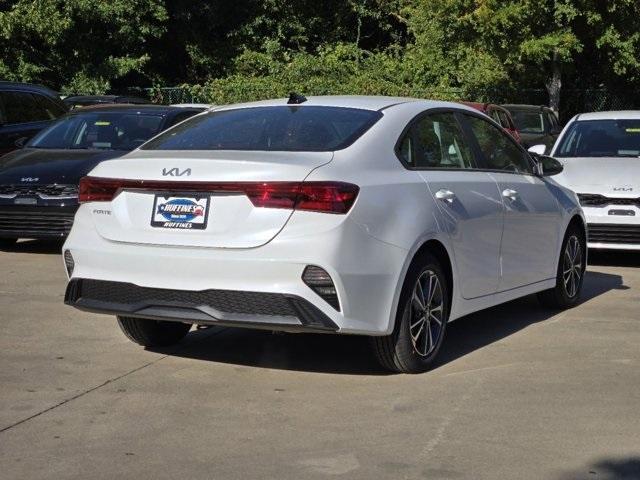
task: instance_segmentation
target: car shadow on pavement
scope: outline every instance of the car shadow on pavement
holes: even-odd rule
[[[61,254],[63,240],[20,240],[12,246],[0,248],[0,252],[15,253],[53,254]]]
[[[365,375],[389,375],[375,362],[368,338],[360,336],[309,334],[274,334],[264,331],[214,327],[209,329],[191,332],[186,342],[177,348],[153,350],[170,355],[207,361],[275,369],[338,374]],[[542,308],[533,295],[461,318],[448,326],[447,334],[435,368],[451,362],[474,351],[511,335],[533,324],[550,319],[559,312]],[[622,278],[618,275],[590,271],[586,273],[582,299],[583,303],[614,289],[625,289]]]
[[[592,478],[602,480],[638,480],[640,477],[640,456],[635,456],[626,458],[606,458],[600,459],[590,464],[586,467],[566,472],[558,476],[558,480],[580,480],[588,478]]]
[[[589,250],[588,255],[589,255],[588,260],[589,265],[596,266],[608,266],[631,267],[640,267],[640,252],[632,251],[608,250]]]
[[[443,365],[485,346],[500,340],[536,323],[543,322],[552,318],[560,312],[541,307],[535,295],[531,295],[469,315],[451,323],[447,330],[447,335],[435,367]],[[597,272],[587,271],[585,277],[580,305],[611,290],[625,290],[629,288],[623,284],[623,279],[620,275]]]

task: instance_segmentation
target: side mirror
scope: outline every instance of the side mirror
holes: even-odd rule
[[[539,144],[532,146],[527,150],[530,152],[539,155],[544,155],[544,154],[546,150],[546,145],[542,144]]]
[[[543,155],[534,154],[533,156],[536,163],[534,168],[534,172],[536,175],[541,177],[546,176],[551,176],[556,175],[562,172],[564,167],[561,162],[552,157]]]
[[[23,148],[29,139],[27,138],[29,137],[21,137],[14,141],[14,143],[15,147],[19,148]]]

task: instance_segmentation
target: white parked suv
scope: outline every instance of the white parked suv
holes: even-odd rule
[[[590,248],[607,249],[640,250],[640,111],[612,111],[576,115],[566,126],[551,151],[551,156],[559,159],[564,166],[564,171],[555,178],[559,183],[570,188],[577,193],[587,219],[589,235],[588,244]]]
[[[429,368],[443,341],[448,320],[535,292],[552,307],[570,307],[578,301],[586,264],[585,221],[575,195],[548,177],[562,170],[558,162],[546,157],[545,170],[492,120],[471,108],[451,103],[387,97],[304,97],[292,94],[292,98],[221,107],[188,120],[163,133],[125,157],[100,164],[80,183],[80,209],[63,250],[69,281],[64,301],[82,310],[114,314],[127,337],[146,347],[180,342],[193,324],[223,325],[291,332],[308,331],[372,336],[374,350],[384,367],[400,372],[420,372]]]

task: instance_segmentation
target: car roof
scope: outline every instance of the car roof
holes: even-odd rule
[[[0,81],[0,90],[7,89],[13,89],[29,91],[33,91],[42,93],[59,98],[56,92],[44,86],[35,84],[16,82]]]
[[[537,112],[545,110],[551,110],[550,107],[543,105],[539,105],[517,104],[502,104],[501,106],[509,110],[524,110],[537,111]]]
[[[472,108],[455,102],[449,102],[433,100],[429,100],[407,97],[370,96],[348,95],[342,96],[309,96],[305,102],[295,105],[298,106],[321,106],[332,107],[355,108],[376,111],[382,110],[396,105],[408,103],[422,103],[425,109],[432,108],[456,108],[474,111]],[[221,106],[211,109],[214,111],[243,108],[248,108],[268,106],[287,106],[288,98],[275,99]]]
[[[135,98],[137,97],[132,97],[125,95],[70,95],[64,98],[67,100],[95,100],[114,101],[118,98]]]
[[[176,107],[164,105],[150,104],[97,104],[75,109],[69,112],[70,115],[76,115],[91,112],[120,112],[125,111],[141,113],[159,113],[182,112],[192,110],[197,112],[205,110],[202,108],[194,108]]]
[[[120,99],[126,99],[138,101],[145,103],[150,103],[150,100],[140,97],[128,95],[69,95],[63,99],[68,102],[81,102],[88,101],[107,102],[116,103]]]
[[[640,110],[622,110],[620,111],[609,111],[595,112],[583,113],[578,115],[575,120],[578,121],[601,120],[611,120],[626,119],[633,120],[640,119]]]
[[[214,104],[200,103],[175,103],[177,104],[172,104],[170,105],[174,107],[189,108],[199,108],[208,109],[218,106]]]
[[[460,101],[459,103],[473,108],[483,112],[485,112],[491,104],[487,103],[476,102],[466,101]]]

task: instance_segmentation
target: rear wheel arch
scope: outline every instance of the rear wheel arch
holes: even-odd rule
[[[426,242],[419,248],[412,262],[416,260],[421,253],[427,252],[434,256],[442,268],[447,280],[447,287],[449,306],[451,307],[453,296],[454,287],[453,282],[453,266],[451,258],[445,246],[439,241],[434,239]]]
[[[400,294],[411,268],[416,264],[425,253],[432,255],[439,263],[447,280],[447,293],[449,308],[450,310],[453,301],[455,288],[454,284],[453,265],[452,256],[442,242],[436,239],[429,239],[421,244],[419,248],[415,251],[402,276],[399,281],[396,304],[392,314],[390,329],[395,328],[396,316]]]
[[[400,289],[398,301],[394,310],[395,317],[392,323],[393,329],[388,335],[372,337],[372,346],[377,359],[383,367],[395,372],[412,373],[424,372],[432,366],[444,339],[452,296],[450,291],[453,285],[453,268],[450,255],[443,243],[435,239],[423,242],[411,257],[403,277],[399,283]],[[419,280],[428,274],[429,282],[423,283]],[[419,341],[424,336],[421,350]],[[415,293],[419,287],[421,294]]]

